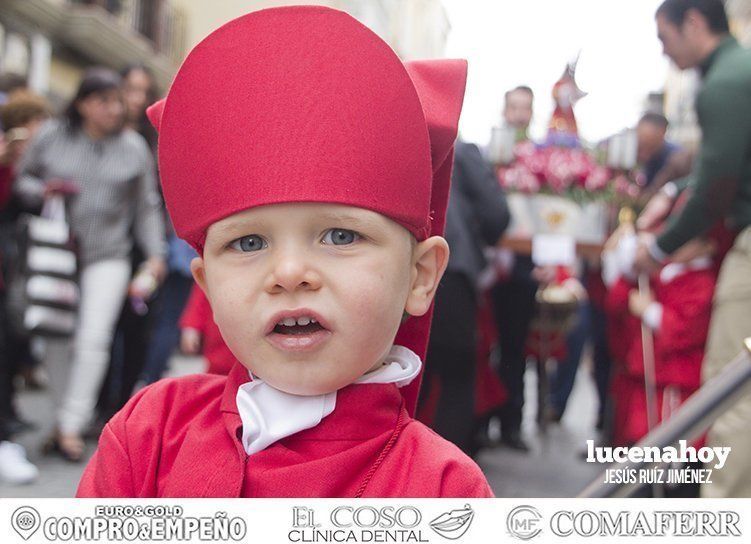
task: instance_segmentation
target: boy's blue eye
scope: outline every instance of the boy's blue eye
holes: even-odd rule
[[[335,229],[329,229],[324,235],[323,242],[324,244],[339,245],[346,245],[351,244],[360,239],[360,235],[352,230],[333,228]]]
[[[261,237],[257,235],[247,235],[249,236],[244,236],[233,241],[230,245],[231,248],[242,252],[253,252],[258,251],[267,247],[267,242]]]

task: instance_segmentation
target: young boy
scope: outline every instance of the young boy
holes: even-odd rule
[[[623,275],[610,287],[607,302],[612,324],[617,324],[617,341],[613,351],[619,363],[613,382],[615,413],[614,442],[619,445],[633,445],[648,432],[641,325],[646,325],[653,335],[656,388],[659,420],[667,419],[701,384],[701,367],[708,330],[716,277],[716,267],[713,257],[716,250],[716,242],[701,238],[686,244],[674,257],[674,261],[664,266],[650,281],[652,293],[639,293],[633,279]]]
[[[194,48],[182,65],[165,100],[149,111],[160,133],[159,162],[165,199],[177,233],[197,248],[201,256],[192,262],[193,275],[209,299],[219,330],[237,360],[228,377],[203,374],[159,382],[136,395],[104,428],[97,451],[80,482],[78,496],[328,497],[347,496],[492,496],[480,468],[458,450],[412,418],[429,326],[430,305],[447,261],[447,244],[441,239],[456,128],[463,94],[466,62],[436,61],[404,65],[382,40],[347,14],[322,7],[284,7],[254,12],[224,25]]]

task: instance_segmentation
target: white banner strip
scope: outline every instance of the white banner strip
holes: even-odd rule
[[[598,499],[376,499],[227,499],[123,500],[3,499],[0,503],[0,540],[3,544],[61,542],[213,542],[277,544],[302,543],[462,543],[555,542],[586,543],[640,541],[662,542],[748,542],[747,520],[751,519],[751,499],[674,500]]]

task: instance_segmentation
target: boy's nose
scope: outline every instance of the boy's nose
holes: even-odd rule
[[[321,283],[319,274],[314,269],[308,260],[301,253],[290,252],[284,255],[280,255],[272,272],[267,279],[265,286],[267,292],[272,293],[285,291],[292,292],[299,290],[314,290],[319,288]]]

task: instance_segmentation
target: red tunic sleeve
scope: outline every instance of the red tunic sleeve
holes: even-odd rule
[[[134,411],[141,408],[142,400],[150,388],[145,388],[131,398],[121,411],[116,414],[105,426],[100,436],[97,450],[89,462],[80,480],[76,497],[130,497],[143,496],[135,490],[134,481],[143,481],[143,475],[138,473],[138,467],[133,465],[129,454],[126,427],[128,419]],[[141,444],[145,452],[152,449],[152,444]]]
[[[129,456],[124,445],[109,422],[104,428],[100,437],[98,449],[89,462],[81,478],[76,495],[78,497],[113,497],[123,498],[134,497],[133,475]]]
[[[467,466],[462,463],[460,463],[446,465],[442,478],[440,498],[493,498],[494,495],[488,483],[486,478],[476,465],[471,466]]]
[[[207,478],[205,463],[219,462],[210,459],[212,453],[221,454],[220,439],[228,433],[222,423],[219,404],[225,381],[224,377],[196,374],[187,376],[162,380],[141,390],[107,423],[100,437],[97,451],[89,462],[80,481],[77,493],[77,497],[153,497],[169,495],[168,480],[177,470],[175,465],[178,455],[184,455],[192,465],[181,474],[187,489],[170,496],[193,496],[191,485],[199,492]],[[192,442],[207,449],[199,451],[190,449],[187,438],[192,426],[197,439]],[[229,452],[235,455],[231,443]]]
[[[629,314],[628,305],[629,293],[633,286],[622,278],[610,287],[605,298],[605,308],[607,320],[608,342],[613,359],[622,365],[626,362],[631,345],[636,339],[633,335],[630,325],[634,318]]]
[[[456,446],[442,438],[433,431],[417,421],[411,421],[404,429],[381,469],[375,475],[366,495],[372,497],[387,497],[391,496],[437,498],[486,498],[494,496],[485,476],[479,466]]]
[[[636,287],[622,278],[621,278],[609,288],[605,301],[605,307],[607,314],[613,318],[621,318],[629,314],[628,304],[630,291]]]
[[[655,335],[655,348],[659,351],[672,353],[695,350],[703,351],[705,345],[711,314],[712,298],[714,287],[713,277],[711,271],[699,271],[688,273],[667,285],[661,285],[656,297],[663,307],[662,320],[659,330]]]

